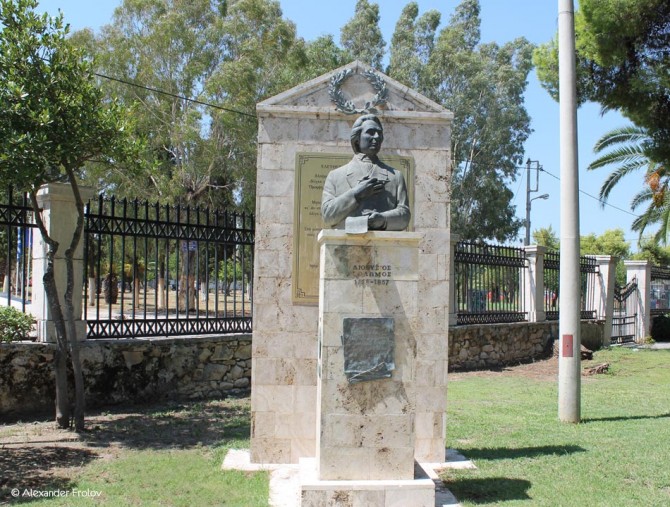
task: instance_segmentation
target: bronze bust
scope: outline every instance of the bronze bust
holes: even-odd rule
[[[343,229],[347,217],[360,217],[367,216],[367,225],[369,230],[381,230],[400,231],[406,228],[410,219],[410,213],[406,183],[401,172],[381,162],[378,157],[384,137],[382,123],[376,115],[368,114],[360,117],[354,122],[351,132],[351,144],[355,155],[349,163],[330,172],[325,181],[322,198],[321,211],[324,222],[327,227]]]

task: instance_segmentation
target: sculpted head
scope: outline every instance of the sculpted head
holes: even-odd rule
[[[352,126],[351,135],[351,143],[354,153],[363,153],[367,155],[376,154],[379,152],[383,141],[383,128],[380,120],[375,114],[368,114],[358,117]]]

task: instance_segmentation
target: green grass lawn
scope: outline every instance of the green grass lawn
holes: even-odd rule
[[[462,452],[479,467],[475,470],[446,470],[442,475],[448,487],[464,506],[478,505],[533,506],[670,506],[670,350],[638,351],[619,348],[596,353],[595,363],[610,362],[610,373],[582,378],[582,423],[577,425],[558,422],[557,381],[552,377],[542,380],[516,374],[480,373],[454,375],[449,383],[447,445]],[[10,498],[8,487],[34,487],[41,490],[100,491],[100,498],[74,497],[34,500],[19,498],[21,504],[59,506],[216,506],[251,507],[268,505],[268,474],[221,471],[222,460],[228,448],[249,448],[249,399],[176,404],[89,417],[91,431],[83,436],[84,445],[68,447],[67,441],[55,447],[53,443],[64,436],[45,423],[0,428],[0,439],[12,439],[24,432],[31,432],[35,441],[30,445],[0,445],[0,474],[9,473],[10,481],[0,482],[0,504],[16,501]]]
[[[610,362],[610,373],[582,378],[582,423],[577,425],[558,422],[557,382],[510,376],[463,376],[449,384],[447,436],[447,445],[460,451],[475,462],[477,470],[447,470],[442,475],[448,487],[463,505],[599,506],[627,505],[634,506],[670,506],[670,350],[635,350],[617,348],[596,353],[595,362]]]
[[[249,448],[249,399],[227,399],[193,403],[158,405],[154,407],[121,409],[113,413],[92,414],[88,419],[89,430],[74,443],[67,442],[68,435],[77,440],[77,435],[61,430],[55,430],[52,423],[17,425],[0,431],[0,438],[19,438],[19,443],[0,447],[0,470],[12,475],[0,489],[0,505],[8,502],[29,505],[69,506],[158,506],[172,507],[209,506],[254,507],[268,505],[269,479],[267,472],[251,473],[221,470],[221,465],[228,448]],[[68,496],[34,499],[22,494],[26,488],[42,491],[64,491]],[[30,435],[31,445],[21,445],[21,434]],[[12,498],[11,487],[21,491],[20,498]]]

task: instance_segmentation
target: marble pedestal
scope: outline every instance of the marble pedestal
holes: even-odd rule
[[[403,232],[371,232],[359,235],[348,234],[339,230],[324,230],[319,234],[320,252],[320,288],[317,397],[317,445],[315,461],[305,460],[302,491],[303,505],[312,505],[318,499],[332,498],[340,492],[349,491],[361,498],[368,494],[384,496],[392,491],[422,490],[425,498],[415,505],[434,505],[433,485],[415,480],[415,422],[417,389],[415,385],[418,312],[418,248],[423,234]],[[364,321],[381,320],[392,323],[393,355],[388,365],[389,377],[352,383],[350,374],[345,374],[345,321]]]

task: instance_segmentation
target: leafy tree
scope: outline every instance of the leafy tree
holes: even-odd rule
[[[418,17],[418,3],[410,2],[404,8],[398,21],[392,38],[390,50],[390,63],[386,73],[422,93],[430,93],[425,78],[427,74],[425,70],[434,47],[436,31],[441,19],[439,11],[431,10]]]
[[[98,89],[91,73],[91,65],[67,39],[68,26],[64,25],[62,15],[54,18],[36,13],[37,0],[0,0],[0,151],[0,180],[13,183],[18,191],[28,191],[42,237],[47,247],[46,258],[47,265],[43,281],[47,299],[55,325],[57,346],[55,353],[56,393],[56,420],[60,427],[68,428],[70,420],[67,388],[66,365],[69,356],[73,368],[75,384],[75,399],[74,424],[77,431],[84,429],[84,387],[74,320],[73,295],[74,286],[73,255],[82,235],[84,219],[83,204],[76,174],[85,162],[93,159],[118,164],[124,161],[134,162],[134,146],[127,138],[128,125],[124,111],[115,103],[105,99],[103,93]],[[37,201],[37,191],[43,183],[65,181],[71,185],[77,209],[75,232],[69,244],[61,245],[48,235]],[[54,274],[55,256],[60,247],[65,247],[66,285],[63,300],[58,296],[61,290],[57,285]]]
[[[637,260],[647,260],[658,266],[670,266],[670,247],[663,247],[651,238],[643,238],[640,242],[639,251],[630,258]]]
[[[385,51],[385,45],[379,24],[380,17],[379,12],[379,5],[375,3],[370,4],[367,0],[357,0],[354,17],[342,27],[340,42],[347,51],[351,59],[359,60],[378,70],[382,70],[382,61]]]
[[[540,228],[533,231],[532,236],[535,244],[546,247],[550,250],[554,251],[558,251],[560,247],[559,239],[556,233],[551,225],[547,228]]]
[[[151,171],[131,182],[122,174],[104,174],[104,180],[118,194],[145,195],[148,187],[162,202],[186,205],[204,204],[222,207],[238,206],[252,212],[255,207],[256,134],[255,103],[297,83],[302,76],[297,70],[305,67],[305,47],[296,37],[294,24],[284,19],[278,2],[271,0],[126,0],[116,9],[112,23],[102,28],[99,37],[87,32],[76,33],[76,41],[97,57],[100,73],[120,80],[103,80],[105,90],[134,109],[138,131],[150,139],[145,158],[153,163]]]
[[[257,121],[253,117],[242,117],[236,111],[254,111],[257,103],[299,83],[304,76],[302,68],[308,66],[305,54],[305,48],[296,37],[296,29],[293,23],[284,19],[278,2],[274,0],[237,0],[230,3],[226,15],[221,21],[221,29],[225,35],[223,45],[220,49],[222,58],[205,87],[208,99],[226,109],[212,113],[212,136],[220,139],[219,149],[226,153],[226,162],[234,178],[233,192],[239,196],[241,206],[246,213],[255,211]]]
[[[621,285],[625,284],[626,276],[626,270],[623,261],[631,256],[630,245],[625,239],[623,229],[619,228],[607,230],[599,236],[592,234],[581,236],[580,241],[580,255],[610,255],[618,258],[618,262],[616,268],[616,281]]]
[[[624,231],[620,228],[606,230],[600,237],[592,233],[581,237],[580,242],[581,255],[610,255],[615,256],[621,259],[625,259],[630,257],[630,244],[625,240]]]
[[[670,160],[670,3],[665,0],[580,0],[579,9],[575,16],[575,25],[578,71],[578,94],[582,102],[589,100],[600,103],[604,109],[618,110],[637,125],[648,130],[652,142],[649,148],[653,158],[667,164]],[[535,58],[540,81],[556,100],[558,95],[558,42],[556,38],[536,49]]]
[[[452,230],[464,239],[495,239],[501,241],[514,237],[523,223],[515,218],[515,210],[512,204],[513,194],[505,185],[516,179],[517,167],[523,160],[523,145],[531,131],[529,116],[524,106],[523,96],[527,83],[527,76],[532,67],[531,63],[533,46],[523,37],[499,47],[496,43],[481,44],[480,39],[480,5],[478,0],[464,0],[457,7],[448,24],[440,32],[433,44],[429,41],[432,15],[427,14],[423,21],[415,23],[415,36],[427,55],[427,64],[423,65],[417,80],[423,93],[454,112],[451,153],[453,174],[452,178],[451,223]],[[411,27],[411,23],[406,19],[400,28]],[[414,12],[406,9],[403,14],[408,18]],[[395,40],[408,37],[396,32]]]

